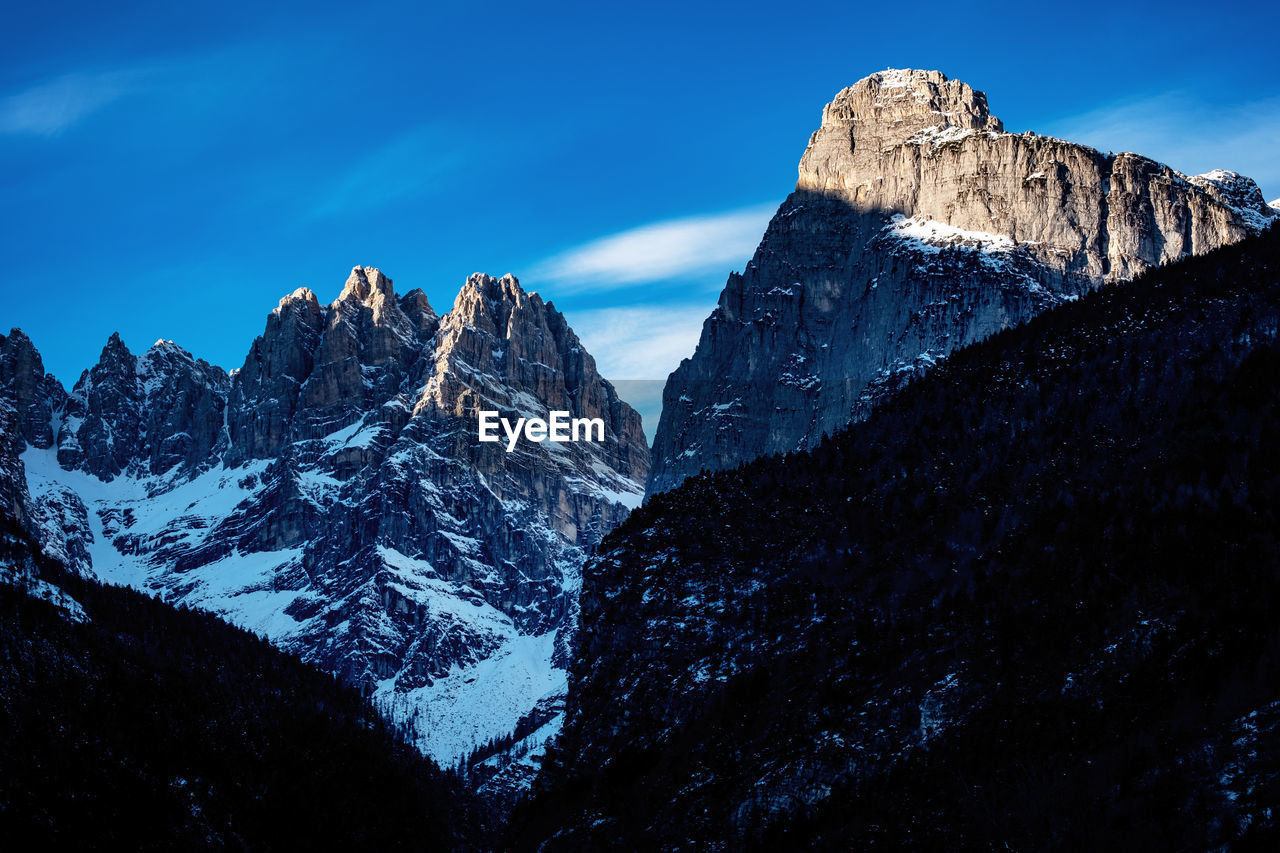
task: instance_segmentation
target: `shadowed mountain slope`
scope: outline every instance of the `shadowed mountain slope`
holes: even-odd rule
[[[1142,274],[1133,283],[1096,292],[963,351],[815,450],[698,476],[651,500],[608,538],[586,571],[565,729],[533,801],[518,813],[509,837],[513,846],[554,850],[785,847],[925,849],[1209,849],[1228,844],[1275,844],[1280,789],[1280,346],[1280,233],[1272,229],[1237,245]]]

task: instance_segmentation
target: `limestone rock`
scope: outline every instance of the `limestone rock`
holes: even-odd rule
[[[269,316],[263,334],[255,340],[243,365],[236,374],[229,402],[230,408],[228,422],[231,451],[229,462],[239,464],[248,459],[269,457],[279,453],[285,445],[302,384],[310,375],[314,364],[315,352],[323,330],[324,314],[314,293],[306,288],[299,288],[282,299]]]
[[[731,274],[694,353],[669,377],[654,445],[649,492],[664,491],[701,470],[726,468],[761,455],[802,449],[864,414],[880,395],[955,349],[1103,284],[1130,279],[1153,266],[1233,242],[1268,225],[1277,216],[1250,179],[1223,170],[1192,178],[1137,154],[1104,154],[1088,147],[1030,133],[1009,133],[989,111],[985,94],[934,71],[879,71],[840,92],[826,108],[800,162],[796,191],[782,204],[743,274]]]

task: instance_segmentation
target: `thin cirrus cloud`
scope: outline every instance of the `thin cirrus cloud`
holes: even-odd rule
[[[566,311],[567,318],[586,348],[596,359],[601,374],[610,379],[664,379],[685,358],[691,355],[697,343],[703,322],[714,306],[696,303],[679,305],[661,304],[631,305]]]
[[[475,147],[464,148],[456,142],[463,136],[441,126],[425,125],[408,131],[362,154],[325,190],[311,213],[311,218],[324,219],[368,212],[395,203],[439,191],[470,162],[479,155]]]
[[[724,273],[734,266],[741,267],[754,251],[777,205],[770,203],[715,214],[685,217],[649,224],[598,239],[556,255],[536,265],[531,272],[532,279],[554,283],[557,291],[564,293],[611,290],[643,282],[658,281],[712,272]]]
[[[0,134],[52,137],[62,133],[92,114],[125,96],[139,90],[144,84],[147,72],[139,68],[96,72],[75,72],[42,81],[0,99]]]
[[[1101,150],[1132,151],[1149,156],[1187,174],[1204,173],[1217,167],[1232,170],[1255,179],[1268,199],[1280,194],[1280,117],[1280,97],[1269,97],[1242,103],[1222,103],[1187,92],[1167,92],[1149,97],[1112,105],[1052,123],[1044,129],[1056,136],[1091,145]]]
[[[619,395],[640,413],[646,435],[652,441],[662,409],[662,395],[666,377],[695,350],[703,323],[712,306],[697,303],[677,304],[631,305],[566,312],[567,318],[588,352],[594,354],[600,374],[614,383]]]
[[[688,282],[703,280],[709,285],[721,286],[729,269],[742,267],[752,255],[777,206],[773,203],[742,208],[716,214],[681,217],[648,224],[600,238],[554,256],[534,266],[528,280],[546,282],[551,292],[572,297],[569,302],[596,302],[600,294],[615,294],[640,283],[669,281]],[[674,301],[646,290],[630,294],[631,303],[567,309],[567,318],[588,351],[595,355],[600,373],[616,384],[619,394],[641,413],[645,432],[651,440],[662,409],[662,390],[667,376],[695,350],[704,321],[715,301],[685,298]]]

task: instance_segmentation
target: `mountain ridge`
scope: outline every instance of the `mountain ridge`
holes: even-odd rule
[[[19,330],[0,340],[0,389],[12,400],[18,422],[19,458],[34,497],[31,514],[45,548],[76,570],[208,609],[260,633],[373,695],[395,723],[408,726],[425,751],[447,764],[509,731],[539,703],[555,705],[573,627],[581,557],[640,500],[649,457],[637,414],[616,395],[561,314],[511,277],[469,276],[449,313],[438,315],[418,288],[397,296],[391,280],[374,267],[355,267],[335,300],[324,306],[308,287],[282,297],[239,368],[228,373],[163,340],[135,356],[116,333],[69,393],[43,371],[37,350]],[[553,408],[604,420],[606,436],[601,443],[523,444],[512,454],[476,441],[477,408],[544,415]],[[492,700],[474,714],[461,711],[458,702],[477,703],[483,693]]]

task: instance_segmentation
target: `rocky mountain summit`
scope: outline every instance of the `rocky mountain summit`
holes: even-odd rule
[[[641,500],[649,459],[639,417],[601,376],[562,314],[512,277],[470,276],[449,312],[439,317],[420,289],[397,296],[390,279],[374,268],[356,267],[336,300],[325,306],[305,287],[281,299],[239,369],[226,373],[164,340],[137,356],[115,334],[69,393],[44,371],[38,352],[18,329],[0,340],[0,378],[10,462],[21,461],[25,484],[11,471],[4,489],[36,529],[44,550],[78,571],[219,613],[366,691],[434,758],[449,764],[493,738],[505,737],[531,710],[562,707],[568,634],[574,625],[583,556]],[[605,422],[604,442],[520,443],[515,450],[477,440],[477,409],[544,419],[551,409]]]
[[[960,347],[1103,285],[1132,278],[1151,267],[1237,241],[1266,227],[1279,215],[1250,179],[1222,170],[1191,177],[1135,153],[1112,154],[1034,133],[1010,133],[989,110],[985,94],[935,71],[893,70],[874,74],[843,90],[827,106],[802,158],[796,189],[781,206],[744,273],[731,275],[693,353],[669,378],[655,440],[649,492],[665,491],[703,468],[722,469],[759,455],[811,447],[819,437],[865,415],[886,392]]]

